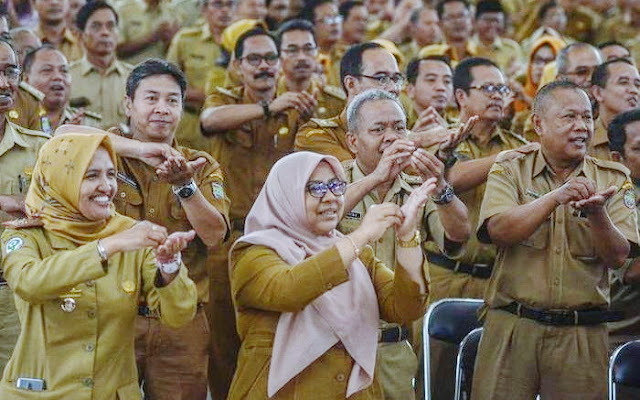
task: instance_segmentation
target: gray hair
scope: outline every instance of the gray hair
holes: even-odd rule
[[[356,133],[358,130],[360,110],[364,104],[374,101],[386,100],[394,102],[399,107],[406,119],[406,111],[396,96],[384,90],[378,89],[368,89],[354,97],[353,101],[351,101],[347,108],[346,114],[347,118],[347,124],[349,132]]]
[[[560,50],[556,58],[556,62],[557,70],[558,75],[564,75],[568,72],[569,62],[569,58],[571,53],[576,50],[584,50],[591,49],[599,55],[601,54],[599,50],[595,47],[587,43],[581,42],[577,42],[569,45]]]

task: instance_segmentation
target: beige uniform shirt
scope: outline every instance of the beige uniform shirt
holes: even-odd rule
[[[74,61],[78,60],[84,56],[84,50],[80,41],[78,37],[69,29],[65,28],[62,41],[60,43],[56,48],[62,52],[70,63]],[[36,35],[40,38],[43,44],[49,43],[39,26],[35,31]]]
[[[469,46],[472,48],[471,52],[476,56],[486,58],[491,60],[497,64],[503,72],[508,73],[518,72],[519,66],[523,65],[524,55],[519,44],[513,40],[506,38],[497,37],[491,45],[485,45],[476,34],[470,40]]]
[[[594,127],[594,134],[589,147],[588,154],[593,157],[599,158],[599,159],[612,161],[611,153],[609,147],[609,143],[607,129],[602,119],[598,118],[595,122]]]
[[[147,220],[165,227],[169,233],[193,229],[180,202],[179,198],[172,192],[171,185],[165,182],[159,182],[155,173],[155,169],[138,160],[123,158],[119,159],[118,185],[118,194],[114,201],[117,211],[125,215],[138,220]],[[225,193],[225,184],[219,164],[206,153],[195,151],[181,146],[176,149],[189,161],[204,157],[209,162],[195,174],[194,180],[200,191],[208,202],[222,214],[228,226],[228,220],[229,200]],[[207,302],[209,298],[209,271],[212,265],[207,262],[208,254],[208,248],[197,235],[182,253],[183,261],[189,272],[189,276],[196,284],[198,292],[198,301]]]
[[[31,129],[39,130],[39,119],[46,113],[41,103],[45,96],[42,92],[24,81],[21,81],[18,87],[18,89],[14,98],[14,106],[6,115],[9,119],[12,122],[19,126]]]
[[[63,109],[61,118],[57,126],[53,126],[48,116],[43,114],[38,120],[37,130],[44,132],[48,135],[52,136],[56,128],[64,124],[70,124],[74,116],[78,111],[79,109],[68,106]],[[84,125],[97,128],[101,128],[102,122],[102,117],[100,114],[92,112],[88,110],[84,110],[84,116],[81,124]]]
[[[72,90],[72,97],[86,97],[91,101],[90,108],[103,116],[101,127],[105,129],[126,122],[126,116],[124,111],[123,102],[126,92],[126,80],[133,67],[117,59],[102,75],[85,57],[71,64],[69,70],[73,81]]]
[[[310,151],[322,154],[331,155],[342,161],[353,159],[355,155],[350,151],[347,145],[346,134],[348,129],[346,119],[346,108],[338,115],[328,119],[321,119],[313,118],[301,127],[296,135],[295,142],[295,151]]]
[[[499,248],[494,270],[484,299],[491,308],[504,306],[515,301],[536,309],[581,309],[597,307],[607,307],[609,302],[609,278],[607,270],[596,254],[591,230],[587,218],[576,214],[569,205],[557,206],[554,211],[529,238],[513,246]],[[564,182],[557,182],[539,148],[510,161],[495,162],[488,178],[486,194],[482,204],[478,227],[478,236],[485,241],[489,240],[482,227],[490,217],[531,202],[561,186]],[[629,185],[628,170],[620,164],[601,160],[587,156],[583,162],[571,175],[589,178],[595,183],[597,192],[614,185],[622,189],[624,184]],[[635,198],[626,201],[624,188],[609,200],[606,207],[612,222],[629,241],[638,243]]]
[[[314,95],[317,101],[317,106],[312,117],[320,119],[325,118],[330,118],[338,115],[346,107],[346,96],[343,90],[339,87],[328,85],[321,85],[315,78],[307,90],[308,93]],[[284,77],[281,75],[278,81],[277,88],[277,96],[280,96],[288,91]]]

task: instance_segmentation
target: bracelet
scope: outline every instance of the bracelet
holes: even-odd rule
[[[351,243],[356,257],[357,259],[360,255],[360,250],[353,239],[349,236],[347,235],[343,236],[348,239]]]
[[[269,118],[271,116],[271,112],[269,108],[269,102],[266,100],[262,100],[261,99],[260,104],[262,107],[263,111],[263,115],[265,118]]]
[[[174,259],[169,262],[165,263],[160,263],[162,262],[157,261],[158,266],[161,271],[168,274],[174,274],[180,269],[182,261],[181,254],[182,253],[178,252]]]
[[[397,241],[398,247],[403,248],[412,248],[417,247],[420,245],[421,241],[421,235],[419,230],[415,230],[413,237],[410,240],[406,241],[401,240],[400,238],[396,237]]]
[[[108,260],[108,256],[106,250],[103,246],[100,240],[98,240],[97,243],[97,251],[102,261],[105,262]]]

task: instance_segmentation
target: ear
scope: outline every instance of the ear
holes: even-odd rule
[[[541,120],[540,116],[533,114],[532,117],[532,124],[535,131],[538,136],[542,136],[541,133],[542,133]]]
[[[624,165],[624,158],[622,154],[620,152],[616,151],[612,151],[610,152],[612,160],[616,162],[623,163]]]
[[[595,100],[599,103],[601,103],[603,100],[603,96],[602,94],[603,88],[600,88],[602,87],[596,85],[592,85],[590,89],[593,96]]]
[[[462,89],[456,89],[454,93],[454,96],[461,109],[465,103],[466,104],[467,93]]]
[[[412,84],[408,84],[406,87],[406,93],[409,98],[414,98],[415,92],[415,86]]]
[[[132,100],[129,96],[125,96],[125,97],[123,100],[125,111],[125,115],[128,117],[126,118],[131,118],[132,110]]]
[[[356,87],[358,83],[356,78],[350,75],[346,75],[343,81],[343,82],[348,94],[355,95],[357,90],[357,88]]]
[[[357,136],[351,132],[347,132],[346,137],[347,141],[347,145],[349,149],[353,154],[357,154]]]

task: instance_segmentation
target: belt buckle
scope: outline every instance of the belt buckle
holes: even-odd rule
[[[402,326],[400,325],[396,326],[396,327],[398,331],[397,342],[401,342],[402,340]]]
[[[456,261],[454,266],[453,271],[457,273],[461,264],[461,262],[460,261]]]
[[[547,325],[553,325],[554,321],[555,321],[555,315],[551,313],[547,313],[543,312],[540,315],[540,322]]]

